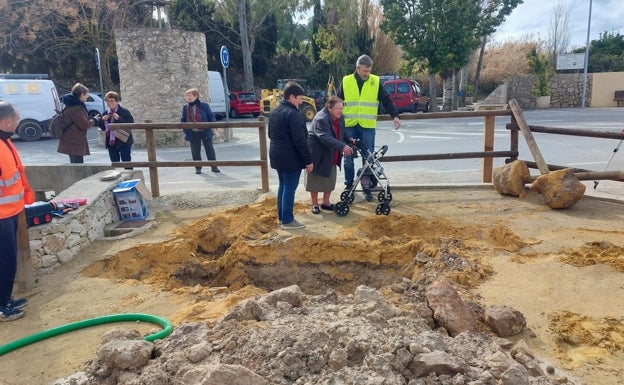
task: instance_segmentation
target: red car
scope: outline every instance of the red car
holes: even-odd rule
[[[254,117],[258,117],[261,113],[260,106],[260,102],[254,93],[250,92],[238,91],[233,91],[229,93],[230,105],[230,112],[229,114],[231,118],[235,118],[241,115],[250,114]]]
[[[428,98],[422,95],[420,85],[415,81],[408,79],[399,78],[395,79],[390,79],[383,83],[383,86],[395,105],[395,106],[399,112],[408,112],[415,113],[419,111],[427,112],[429,109],[429,102]],[[385,113],[382,106],[380,106],[380,113]]]

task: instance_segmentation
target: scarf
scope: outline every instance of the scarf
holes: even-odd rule
[[[85,103],[83,102],[78,98],[72,94],[69,94],[64,97],[62,101],[64,103],[66,107],[77,106],[82,106],[86,112],[87,108]]]
[[[339,141],[340,139],[340,130],[339,119],[335,119],[331,118],[333,126],[335,136]],[[340,159],[340,155],[339,151],[334,150],[333,164],[338,166]]]
[[[113,115],[117,110],[117,108],[113,109],[109,109],[108,113],[106,113],[110,116],[108,120],[104,122],[105,128],[105,136],[108,140],[111,146],[115,145],[116,140],[114,134],[114,132],[110,130],[108,126],[113,120]]]
[[[199,98],[196,99],[196,100],[191,103],[188,103],[187,110],[187,121],[190,122],[201,122],[201,106]]]

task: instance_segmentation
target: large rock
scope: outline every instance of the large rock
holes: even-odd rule
[[[551,209],[569,208],[578,202],[582,197],[586,188],[578,179],[571,168],[568,168],[551,172],[547,174],[539,176],[531,185],[531,189],[539,193],[543,196],[545,202]]]
[[[182,380],[182,384],[205,385],[221,385],[225,384],[232,385],[268,385],[268,382],[258,375],[245,367],[238,365],[229,365],[218,363],[220,364],[210,364],[195,366],[184,374]]]
[[[517,160],[513,162],[496,168],[493,172],[493,184],[496,191],[503,195],[510,195],[522,198],[526,196],[525,184],[531,181],[530,173],[525,161]]]
[[[526,325],[526,320],[522,313],[508,306],[503,306],[495,305],[487,308],[485,312],[485,321],[499,337],[506,337],[515,335],[521,332]]]
[[[429,306],[434,312],[434,319],[442,325],[448,332],[450,336],[456,336],[465,331],[475,331],[475,323],[469,308],[456,291],[448,280],[444,279],[436,282],[427,288],[426,293],[426,298]]]
[[[120,369],[124,370],[135,369],[139,369],[146,365],[150,359],[155,346],[150,341],[142,340],[114,340],[101,345],[97,350],[97,361],[102,365],[112,369]]]

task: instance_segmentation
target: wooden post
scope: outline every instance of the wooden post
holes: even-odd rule
[[[17,238],[17,245],[18,249],[17,260],[17,265],[16,280],[19,290],[26,290],[32,288],[34,285],[34,271],[31,257],[29,240],[25,210],[23,210],[19,215]]]
[[[146,144],[148,157],[148,161],[156,161],[156,153],[155,144],[154,133],[153,129],[148,127],[145,131],[146,137]],[[149,168],[151,189],[152,197],[159,197],[160,195],[159,189],[158,166],[150,166]]]
[[[494,150],[495,116],[486,116],[484,119],[484,143],[483,152],[490,152]],[[489,157],[484,157],[482,161],[482,182],[487,183],[492,183],[493,165],[493,158]]]
[[[261,167],[261,173],[262,191],[265,193],[269,191],[269,183],[267,151],[267,130],[264,117],[259,117],[259,142],[260,158],[264,163]]]
[[[521,130],[524,136],[528,146],[531,152],[541,174],[547,174],[549,171],[548,167],[537,145],[529,127],[516,100],[514,98],[508,102]]]
[[[519,137],[518,130],[512,129],[510,129],[510,151],[514,152],[518,152],[519,144]],[[513,124],[517,124],[517,122],[514,116],[512,114],[511,119],[511,123]],[[516,158],[511,160],[516,160],[518,159],[517,155]]]

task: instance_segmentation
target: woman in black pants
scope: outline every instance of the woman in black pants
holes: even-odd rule
[[[200,101],[199,96],[199,92],[195,87],[185,92],[185,99],[188,103],[182,109],[182,113],[181,122],[214,122],[216,120],[208,104]],[[207,160],[216,160],[216,156],[213,144],[214,129],[184,129],[185,139],[190,142],[191,152],[193,160],[201,160],[201,144],[203,143],[206,152]],[[196,174],[201,174],[202,167],[198,166],[196,169]],[[218,167],[212,167],[212,172],[219,173],[220,171]]]

